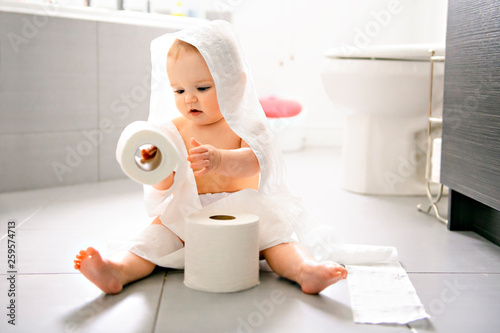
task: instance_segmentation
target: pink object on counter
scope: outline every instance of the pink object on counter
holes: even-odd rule
[[[292,117],[298,115],[302,110],[302,105],[295,101],[291,100],[283,99],[273,96],[267,96],[269,97],[260,98],[259,101],[265,113],[268,118],[283,118]]]

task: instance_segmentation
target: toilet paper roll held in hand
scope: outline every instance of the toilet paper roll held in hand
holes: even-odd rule
[[[193,289],[210,292],[234,292],[244,290],[259,285],[259,252],[258,237],[259,231],[258,227],[259,219],[256,215],[245,213],[230,216],[226,215],[217,215],[206,213],[202,213],[191,216],[186,226],[185,245],[185,273],[184,284]]]
[[[138,183],[152,185],[159,183],[173,172],[180,160],[180,154],[160,127],[144,121],[137,121],[128,125],[122,133],[117,144],[116,157],[122,169],[126,175]],[[156,155],[144,161],[141,157],[141,150],[149,145],[153,145],[157,147]]]

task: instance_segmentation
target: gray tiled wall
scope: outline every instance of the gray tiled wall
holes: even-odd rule
[[[170,30],[166,29],[60,18],[8,13],[1,12],[0,20],[0,192],[14,191],[98,181],[124,177],[115,159],[114,154],[117,140],[124,127],[132,121],[146,119],[149,107],[149,91],[145,82],[149,81],[150,63],[149,45],[152,39]]]

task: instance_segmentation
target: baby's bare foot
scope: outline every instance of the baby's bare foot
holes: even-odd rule
[[[102,258],[98,251],[91,247],[86,250],[81,250],[76,256],[76,260],[74,260],[75,265],[75,269],[77,269],[88,279],[104,292],[108,294],[114,294],[119,293],[122,289],[123,285],[120,281],[118,268],[116,264],[106,259]]]
[[[308,294],[316,294],[323,290],[327,287],[343,279],[347,279],[347,271],[344,267],[333,262],[318,262],[320,263],[306,261],[304,263],[300,277],[300,284],[303,291]]]

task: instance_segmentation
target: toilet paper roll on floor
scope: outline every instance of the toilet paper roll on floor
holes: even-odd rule
[[[207,213],[192,215],[186,225],[185,246],[185,262],[184,283],[187,287],[201,291],[214,292],[234,292],[244,290],[259,285],[259,249],[258,238],[259,230],[258,226],[259,220],[258,216],[246,213],[235,215],[215,215]]]
[[[144,121],[137,121],[130,124],[125,128],[120,137],[117,145],[116,156],[118,162],[124,172],[128,177],[141,184],[153,185],[159,183],[173,172],[180,160],[180,155],[176,148],[164,132],[159,127]],[[156,155],[146,161],[141,158],[141,150],[149,145],[153,145],[157,147]]]

